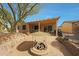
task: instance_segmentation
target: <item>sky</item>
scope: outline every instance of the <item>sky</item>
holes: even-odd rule
[[[79,3],[68,3],[70,4],[66,3],[42,3],[44,4],[40,4],[40,9],[38,13],[34,15],[30,16],[29,15],[26,19],[27,22],[38,20],[41,20],[49,18],[54,18],[56,16],[60,16],[60,18],[57,23],[58,26],[62,26],[60,25],[65,21],[78,20],[79,20]]]
[[[30,16],[26,16],[28,17],[24,20],[27,22],[29,22],[39,20],[43,20],[49,18],[53,18],[57,16],[61,17],[60,18],[57,22],[57,26],[61,26],[61,24],[65,21],[75,20],[79,20],[79,3],[41,3],[40,6],[38,13]],[[5,4],[4,5],[6,8],[10,8]]]

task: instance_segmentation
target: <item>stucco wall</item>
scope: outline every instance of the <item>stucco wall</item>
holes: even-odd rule
[[[79,24],[73,24],[73,33],[79,34]]]
[[[68,33],[72,33],[72,23],[63,23],[62,28],[61,28],[63,32]]]
[[[57,18],[43,20],[30,22],[27,23],[29,26],[29,32],[33,32],[34,30],[34,26],[37,25],[40,29],[40,31],[44,31],[44,26],[52,25],[52,29],[55,30],[56,30],[56,23],[59,18],[60,17],[55,17]],[[28,28],[25,29],[27,30],[18,30],[18,29],[15,31],[20,32],[28,32]],[[23,24],[27,24],[26,23],[22,23],[21,25],[20,23],[20,26],[25,25]],[[39,26],[39,24],[40,24],[40,25]],[[27,25],[26,26],[27,28]],[[38,30],[39,30],[39,29],[38,28]]]

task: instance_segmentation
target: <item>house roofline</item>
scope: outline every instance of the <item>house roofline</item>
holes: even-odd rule
[[[65,23],[72,23],[79,22],[79,20],[72,20],[68,21],[64,21],[61,25],[60,27]]]
[[[43,20],[39,20],[28,22],[25,23],[30,23],[37,22],[49,20],[57,20],[61,17],[58,16],[53,18],[48,18]]]

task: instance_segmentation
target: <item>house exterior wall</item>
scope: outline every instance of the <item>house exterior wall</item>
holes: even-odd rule
[[[44,27],[50,25],[51,25],[53,30],[56,30],[56,22],[52,22],[48,20],[49,21],[41,22],[40,22],[40,31],[44,32]],[[39,26],[39,23],[38,25],[39,22],[35,22],[33,23],[29,23],[29,25],[30,31],[34,30],[34,26],[37,25]]]
[[[61,27],[61,29],[63,33],[63,35],[70,36],[75,36],[75,37],[79,35],[79,22],[64,22]]]
[[[72,23],[64,23],[61,28],[64,33],[72,33]]]
[[[27,24],[21,24],[17,26],[16,32],[25,33],[25,35],[28,31],[27,26]],[[24,31],[22,28],[23,25],[26,25],[26,29]],[[19,26],[19,30],[18,28]]]
[[[49,20],[39,21],[31,22],[18,25],[18,26],[23,27],[21,26],[26,25],[26,30],[23,30],[22,28],[18,30],[17,28],[17,32],[27,33],[28,31],[28,27],[29,25],[29,30],[30,34],[32,32],[34,32],[34,26],[37,26],[35,25],[40,26],[40,31],[44,32],[44,27],[47,26],[51,25],[53,30],[57,31],[56,30],[56,21],[59,19],[53,20],[51,20],[47,19]],[[39,25],[39,23],[40,23],[40,24]],[[28,25],[28,26],[27,27],[27,25]]]
[[[30,33],[35,32],[35,29],[34,28],[36,24],[38,27],[38,31],[40,31],[45,32],[43,31],[47,32],[45,30],[45,26],[47,30],[48,28],[48,32],[53,32],[54,31],[55,34],[58,34],[56,33],[55,32],[57,32],[57,26],[56,28],[57,24],[56,26],[57,20],[61,17],[54,17],[53,19],[49,19],[37,21],[29,22],[25,23],[25,22],[21,24],[18,24],[17,27],[20,26],[23,27],[21,26],[26,25],[26,29],[25,30],[21,29],[16,28],[18,29],[15,30],[18,32],[26,33],[27,35],[28,31]],[[50,25],[51,25],[51,26],[50,27]],[[51,29],[52,29],[52,30],[51,31]]]
[[[79,34],[79,22],[75,22],[77,23],[73,23],[73,33],[75,34]]]

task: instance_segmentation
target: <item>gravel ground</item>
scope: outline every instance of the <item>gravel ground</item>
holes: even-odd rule
[[[6,55],[6,56],[33,56],[28,51],[30,47],[32,47],[33,44],[32,43],[30,44],[30,41],[32,42],[32,41],[35,41],[36,40],[36,41],[42,41],[42,42],[46,42],[48,49],[47,49],[48,54],[46,56],[64,56],[65,55],[65,56],[69,56],[71,55],[69,52],[64,46],[56,40],[57,37],[56,36],[32,36],[32,35],[26,35],[21,33],[16,33],[16,34],[7,35],[10,37],[8,38],[9,40],[8,41],[4,41],[4,43],[0,44],[0,55]],[[18,49],[19,46],[21,50]],[[25,48],[25,47],[27,47]],[[1,39],[2,40],[2,39]],[[26,42],[26,43],[25,43]],[[24,50],[23,49],[24,49]],[[23,50],[23,51],[22,51]]]

